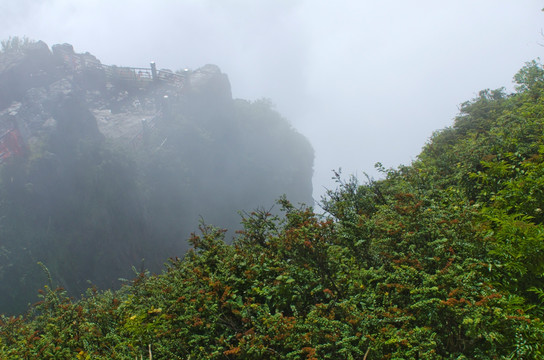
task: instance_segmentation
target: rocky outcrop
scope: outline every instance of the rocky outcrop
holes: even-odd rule
[[[208,64],[194,71],[189,74],[189,84],[194,95],[204,95],[209,99],[221,102],[231,101],[232,99],[231,88],[229,80],[227,75],[222,73],[218,66],[212,64]]]
[[[21,134],[24,144],[20,146],[30,146],[52,136],[73,143],[82,139],[99,140],[104,137],[99,131],[96,120],[85,103],[74,88],[73,83],[65,79],[60,79],[47,86],[33,87],[27,90],[22,98],[17,101],[13,101],[10,106],[0,111],[0,126],[2,133],[15,129]]]
[[[184,97],[189,112],[193,109],[212,109],[215,113],[227,110],[232,102],[231,87],[227,76],[215,65],[207,65],[202,68],[177,74],[170,71],[160,70],[157,79],[151,79],[149,71],[142,76],[142,69],[136,69],[104,65],[94,56],[88,53],[78,54],[69,43],[53,45],[52,52],[43,41],[27,44],[21,49],[0,53],[0,132],[15,128],[21,132],[25,141],[32,145],[40,136],[55,134],[61,137],[65,135],[74,139],[83,138],[97,139],[104,137],[130,142],[142,131],[142,127],[166,113],[173,102],[180,103]]]
[[[96,57],[89,53],[79,54],[75,53],[72,45],[64,43],[66,44],[52,45],[52,52],[55,59],[62,69],[64,77],[69,77],[73,79],[74,83],[78,84],[79,88],[84,91],[94,91],[105,92],[107,80],[106,77],[106,73],[101,63]]]

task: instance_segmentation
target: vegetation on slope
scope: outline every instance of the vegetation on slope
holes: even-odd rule
[[[243,220],[244,227],[232,245],[225,244],[222,230],[206,226],[189,240],[193,247],[183,259],[172,259],[162,275],[148,276],[142,271],[130,284],[119,291],[89,291],[84,299],[74,302],[60,290],[47,285],[42,294],[43,299],[24,317],[2,318],[0,328],[0,358],[132,359],[152,352],[154,359],[538,359],[544,357],[544,294],[543,281],[544,251],[542,215],[544,156],[544,69],[535,62],[527,64],[516,77],[518,92],[507,96],[503,90],[482,91],[479,97],[464,104],[453,126],[435,134],[412,165],[384,171],[386,179],[359,184],[353,177],[345,181],[338,176],[338,189],[330,191],[322,204],[328,215],[318,215],[309,208],[296,208],[283,198],[279,202],[285,215],[279,218],[265,211],[255,211]]]

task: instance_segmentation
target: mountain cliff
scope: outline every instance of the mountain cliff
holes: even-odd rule
[[[12,42],[0,54],[0,213],[1,217],[0,288],[0,311],[19,311],[35,298],[36,289],[46,281],[38,262],[43,263],[57,282],[76,296],[91,282],[101,287],[116,287],[118,277],[131,277],[131,266],[157,271],[169,256],[183,256],[187,247],[186,240],[202,220],[235,230],[241,220],[237,212],[261,207],[270,208],[276,198],[285,193],[292,201],[312,204],[313,149],[307,140],[282,118],[267,100],[249,101],[232,98],[229,79],[216,65],[207,65],[195,70],[174,71],[157,68],[153,62],[149,67],[137,68],[104,65],[94,55],[76,53],[70,44],[49,46],[42,42]]]

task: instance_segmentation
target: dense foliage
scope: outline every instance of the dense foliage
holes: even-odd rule
[[[503,90],[481,92],[479,97],[464,104],[454,126],[436,133],[412,165],[384,171],[384,180],[359,183],[354,177],[344,181],[338,173],[338,189],[329,191],[322,204],[327,214],[319,216],[309,207],[298,208],[281,198],[282,217],[261,210],[247,215],[233,245],[225,244],[223,230],[203,225],[200,234],[189,239],[193,247],[183,259],[172,258],[163,274],[150,276],[140,271],[131,283],[117,292],[89,290],[85,298],[75,302],[50,284],[41,292],[42,300],[24,317],[3,317],[0,324],[0,357],[8,359],[131,359],[152,354],[154,359],[539,359],[544,358],[544,294],[543,281],[544,251],[542,215],[544,155],[544,72],[541,65],[533,61],[515,76],[519,86],[515,94],[505,95]]]

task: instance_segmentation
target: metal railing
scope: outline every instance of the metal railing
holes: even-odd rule
[[[117,80],[133,82],[142,82],[144,83],[156,81],[160,81],[170,83],[180,87],[184,86],[185,80],[185,75],[163,70],[153,71],[153,68],[125,67],[120,67],[113,65],[106,65],[102,64],[102,68],[104,69],[107,78]]]

